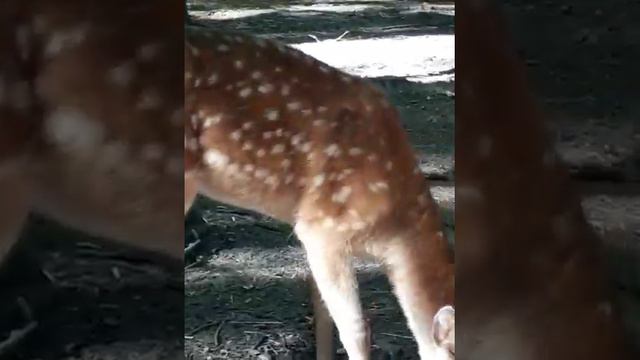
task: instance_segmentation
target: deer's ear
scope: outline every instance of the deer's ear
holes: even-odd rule
[[[444,306],[433,316],[433,323],[432,334],[435,344],[439,347],[447,349],[452,353],[454,353],[455,339],[455,309],[451,306]]]

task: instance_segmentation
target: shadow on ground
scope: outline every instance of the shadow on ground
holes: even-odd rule
[[[61,227],[56,224],[34,216],[2,272],[0,283],[2,294],[0,303],[0,341],[8,338],[11,330],[22,328],[32,319],[38,324],[23,340],[0,352],[0,359],[87,359],[129,358],[175,359],[183,353],[183,312],[184,308],[182,266],[163,258],[108,244]],[[20,306],[18,299],[23,299],[29,310]]]

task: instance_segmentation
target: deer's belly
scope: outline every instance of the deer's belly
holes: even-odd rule
[[[33,210],[73,228],[89,234],[125,243],[129,245],[182,258],[183,247],[182,178],[177,176],[164,176],[150,167],[126,162],[110,166],[100,161],[103,157],[97,156],[80,159],[57,154],[41,160],[38,165],[31,168],[30,174],[34,182],[32,201]]]
[[[288,223],[293,223],[300,196],[296,184],[289,184],[285,186],[277,186],[278,178],[269,179],[270,173],[263,174],[258,172],[261,181],[256,181],[255,170],[245,171],[242,166],[223,169],[207,169],[198,171],[199,188],[202,194],[212,199],[226,204],[259,212]]]

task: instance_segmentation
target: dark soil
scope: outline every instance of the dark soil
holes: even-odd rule
[[[6,339],[10,331],[27,326],[29,316],[18,305],[18,299],[23,299],[32,313],[30,317],[37,322],[36,328],[8,352],[0,353],[0,359],[138,359],[180,359],[183,353],[183,280],[182,263],[173,263],[166,259],[113,245],[99,239],[93,239],[35,216],[31,220],[0,278],[0,339]]]

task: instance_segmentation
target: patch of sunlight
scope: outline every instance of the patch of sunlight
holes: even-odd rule
[[[414,82],[429,83],[441,81],[453,81],[455,76],[453,72],[455,55],[454,43],[455,35],[422,35],[420,36],[406,36],[357,40],[327,40],[293,44],[292,46],[332,66],[351,74],[363,77],[402,77]]]

